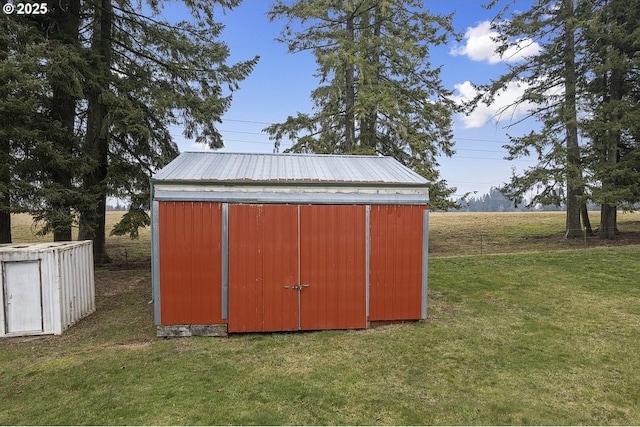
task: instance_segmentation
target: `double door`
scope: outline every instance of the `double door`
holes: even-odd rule
[[[228,332],[248,332],[366,328],[366,239],[365,206],[347,205],[229,205],[229,249]]]

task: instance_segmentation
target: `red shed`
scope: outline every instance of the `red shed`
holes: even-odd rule
[[[427,311],[428,181],[390,157],[283,154],[246,154],[203,152],[188,152],[180,155],[152,178],[152,275],[155,317],[159,336],[194,335],[223,335],[227,333],[365,328],[372,322],[425,319]]]

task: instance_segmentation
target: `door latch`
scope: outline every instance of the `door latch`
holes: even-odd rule
[[[285,289],[291,289],[295,290],[300,291],[305,288],[311,286],[308,284],[301,284],[297,285],[289,286],[284,286]]]

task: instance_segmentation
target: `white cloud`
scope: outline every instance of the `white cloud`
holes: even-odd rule
[[[519,81],[515,81],[509,83],[505,89],[496,95],[493,103],[489,105],[480,101],[474,111],[466,115],[459,115],[465,129],[480,128],[490,121],[501,122],[511,122],[521,118],[536,105],[529,102],[515,104],[517,100],[521,98],[527,87],[526,83]],[[461,104],[469,101],[475,98],[479,92],[468,80],[464,82],[454,85],[455,93],[452,99],[456,102]]]
[[[206,144],[194,142],[191,142],[189,146],[188,152],[189,151],[214,151]]]
[[[523,39],[517,40],[517,44],[509,48],[501,55],[495,52],[499,45],[495,40],[499,35],[496,31],[492,30],[490,21],[482,21],[477,26],[468,28],[464,37],[464,44],[451,49],[450,54],[457,56],[466,56],[475,61],[484,62],[495,64],[503,61],[508,62],[515,62],[537,54],[539,53],[540,48],[539,44],[530,39]]]

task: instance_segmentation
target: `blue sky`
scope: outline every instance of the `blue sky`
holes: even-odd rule
[[[226,152],[273,152],[273,143],[261,130],[269,124],[284,121],[288,115],[311,111],[310,93],[317,85],[317,79],[313,77],[316,67],[313,56],[309,53],[288,54],[286,46],[275,41],[283,25],[282,21],[269,22],[266,13],[272,2],[265,0],[245,0],[238,8],[218,14],[217,20],[225,25],[221,38],[229,46],[231,53],[229,63],[249,59],[258,54],[261,58],[254,71],[241,85],[240,90],[234,93],[232,105],[219,127],[224,139]],[[525,160],[508,161],[503,159],[506,152],[501,146],[508,141],[507,134],[519,135],[536,126],[534,122],[526,122],[510,129],[505,129],[512,121],[522,117],[523,110],[506,112],[499,121],[494,115],[500,106],[515,98],[522,87],[514,84],[498,101],[496,106],[484,106],[471,116],[456,116],[454,125],[455,155],[451,158],[439,158],[441,176],[452,186],[457,187],[456,195],[468,192],[486,193],[493,186],[498,186],[509,180],[513,168],[520,172],[532,163]],[[461,99],[474,95],[469,82],[481,84],[499,76],[505,69],[506,59],[495,56],[488,22],[496,13],[483,8],[484,1],[466,0],[425,0],[424,4],[432,13],[447,14],[454,12],[454,28],[465,37],[460,43],[452,39],[448,45],[432,49],[431,64],[444,66],[441,75],[445,87],[454,91],[456,97]],[[175,128],[173,134],[182,152],[205,149],[182,137],[180,129]],[[524,54],[535,54],[537,45],[524,40],[522,52],[509,53],[508,61],[520,60]],[[520,1],[518,7],[527,8],[529,1]]]

